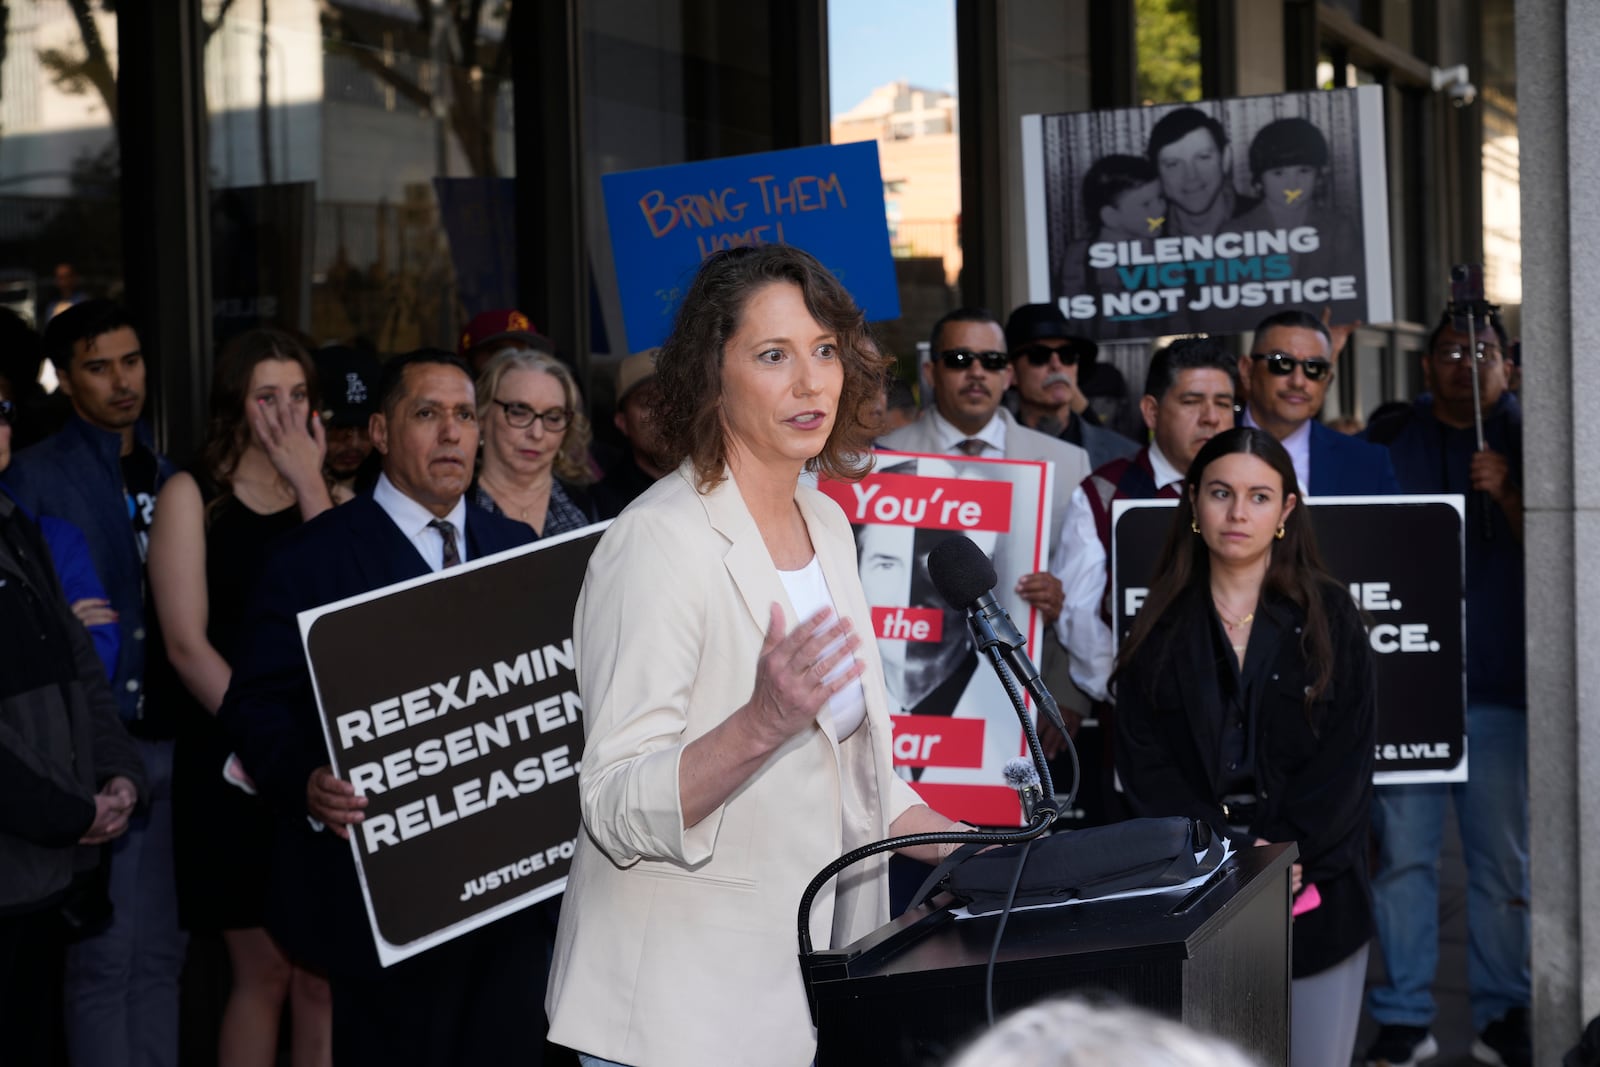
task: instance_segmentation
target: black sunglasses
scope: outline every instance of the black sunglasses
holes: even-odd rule
[[[1026,359],[1032,366],[1046,366],[1053,356],[1058,357],[1063,366],[1076,366],[1079,360],[1079,355],[1075,346],[1055,348],[1039,344],[1032,344],[1018,349],[1012,354],[1016,358]]]
[[[975,360],[980,363],[985,370],[991,372],[1001,372],[1009,366],[1009,358],[1007,354],[999,351],[975,351],[967,349],[951,349],[938,352],[938,359],[945,367],[956,370],[963,370],[971,366]]]
[[[0,425],[12,425],[15,407],[13,402],[9,400],[0,399]]]
[[[1297,359],[1283,352],[1251,353],[1252,360],[1264,360],[1270,373],[1276,376],[1286,377],[1293,374],[1296,366],[1302,370],[1309,381],[1320,381],[1330,376],[1333,368],[1331,361],[1323,358]]]

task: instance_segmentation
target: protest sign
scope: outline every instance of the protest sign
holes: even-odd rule
[[[603,175],[602,184],[629,349],[635,352],[662,343],[683,295],[703,258],[730,247],[783,243],[806,249],[837,277],[871,321],[899,318],[899,298],[875,141],[829,146],[815,146]]]
[[[1329,307],[1335,322],[1384,322],[1392,318],[1382,88],[1367,87],[1205,101],[1191,104],[1024,117],[1022,130],[1029,291],[1032,302],[1055,302],[1086,334],[1102,341],[1196,332],[1235,333],[1249,329],[1276,309]]]
[[[950,608],[934,588],[927,570],[928,555],[942,539],[967,535],[992,558],[998,578],[993,593],[1025,636],[1029,657],[1038,664],[1044,635],[1043,617],[1014,591],[1020,577],[1046,569],[1053,470],[1044,462],[878,452],[874,472],[859,482],[820,481],[820,489],[841,505],[855,530],[861,578],[882,660],[895,733],[894,760],[897,770],[933,808],[954,817],[991,825],[1021,822],[1017,793],[1003,783],[1005,761],[1024,752],[1021,725],[1001,683],[974,648],[963,613]]]
[[[1466,781],[1468,770],[1464,723],[1465,701],[1464,498],[1459,495],[1408,495],[1404,496],[1308,498],[1308,511],[1324,561],[1332,574],[1347,586],[1366,619],[1376,665],[1378,736],[1375,784]],[[1177,501],[1117,501],[1113,506],[1113,621],[1119,643],[1126,636],[1147,592]]]
[[[351,827],[351,846],[380,961],[385,967],[562,891],[580,824],[577,783],[583,740],[572,631],[574,608],[590,555],[604,527],[594,526],[304,612],[298,617],[333,770],[369,800],[363,821]]]

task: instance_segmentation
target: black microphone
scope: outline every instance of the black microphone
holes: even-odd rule
[[[991,647],[999,648],[1012,672],[1033,697],[1065,738],[1068,732],[1056,701],[1042,681],[1038,671],[1027,656],[1024,639],[1004,608],[999,605],[992,591],[998,579],[992,562],[971,539],[958,535],[942,540],[928,555],[928,571],[934,586],[950,606],[968,612],[968,623],[980,653]]]

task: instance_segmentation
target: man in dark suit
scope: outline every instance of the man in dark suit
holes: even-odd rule
[[[478,440],[473,382],[464,364],[444,351],[421,350],[388,362],[379,383],[380,410],[371,417],[370,432],[384,469],[373,491],[308,522],[281,541],[270,560],[247,622],[252,631],[219,714],[251,775],[279,818],[267,926],[294,959],[328,972],[334,1001],[333,1058],[340,1065],[371,1063],[443,1064],[539,1058],[548,915],[533,907],[385,969],[379,966],[349,847],[349,827],[360,822],[366,799],[332,773],[297,624],[298,612],[530,542],[528,527],[488,513],[465,501]],[[395,619],[394,626],[427,625],[427,620]]]
[[[1400,488],[1386,449],[1324,427],[1318,420],[1327,389],[1333,378],[1338,353],[1333,350],[1329,329],[1319,318],[1298,309],[1275,313],[1257,324],[1250,353],[1239,360],[1240,375],[1248,400],[1242,424],[1268,431],[1282,443],[1292,459],[1303,496],[1398,495]]]

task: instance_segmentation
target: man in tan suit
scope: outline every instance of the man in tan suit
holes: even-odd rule
[[[915,422],[882,438],[882,447],[899,451],[1045,461],[1052,463],[1054,472],[1050,520],[1046,536],[1054,539],[1049,571],[1023,576],[1016,592],[1040,611],[1048,629],[1041,672],[1072,727],[1088,705],[1071,683],[1065,653],[1054,636],[1055,622],[1063,606],[1063,587],[1058,576],[1076,546],[1058,540],[1070,495],[1091,472],[1085,449],[1022,426],[1000,403],[1012,376],[1004,329],[987,309],[960,308],[944,315],[931,333],[931,365],[926,369],[934,402]]]

